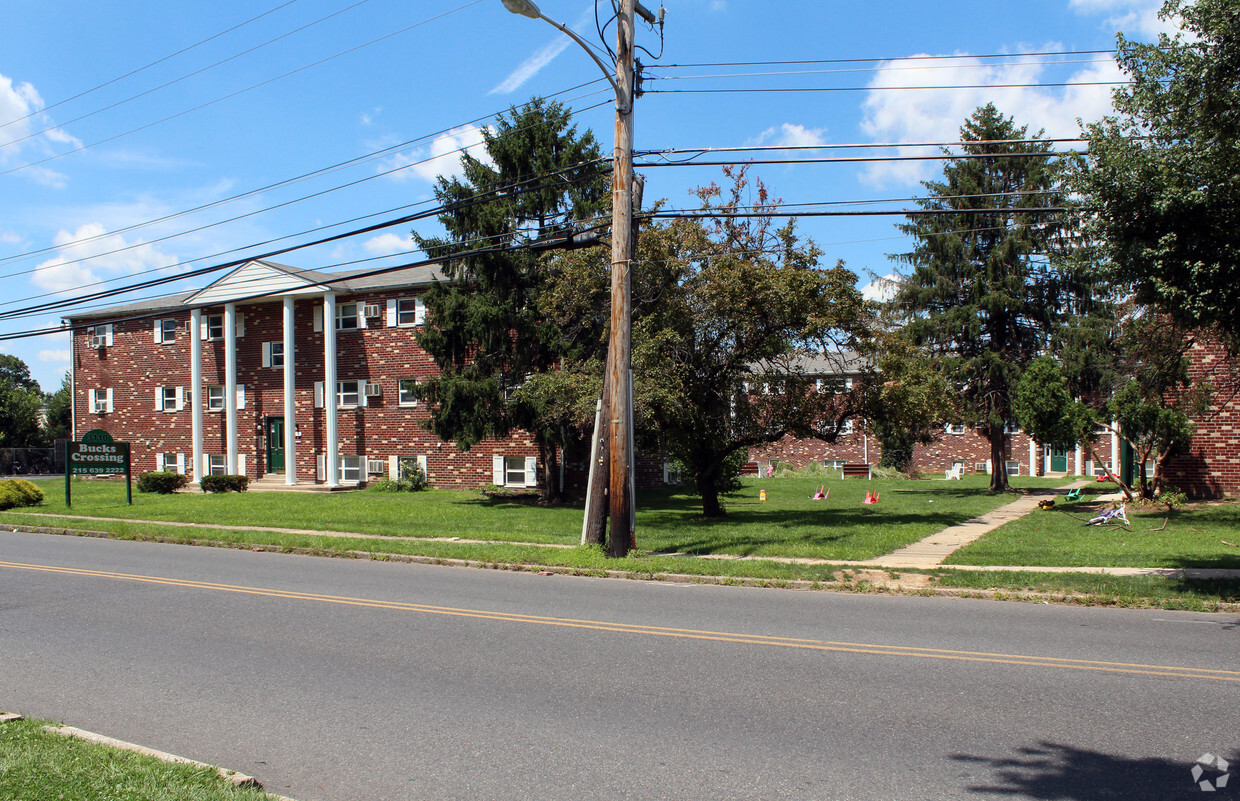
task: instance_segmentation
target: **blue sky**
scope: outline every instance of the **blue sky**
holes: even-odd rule
[[[499,0],[218,0],[212,3],[10,3],[0,33],[0,313],[229,260],[321,236],[302,232],[364,218],[331,233],[426,208],[435,175],[455,168],[458,148],[473,145],[494,113],[538,95],[552,95],[602,77],[586,54],[547,24],[506,13]],[[1015,54],[1111,49],[1116,31],[1147,40],[1166,28],[1155,16],[1158,0],[957,0],[951,4],[885,0],[855,3],[668,0],[662,58],[641,57],[653,70],[634,114],[637,149],[953,141],[964,118],[985,102],[1052,136],[1074,136],[1078,118],[1094,120],[1109,110],[1109,83],[1121,76],[1107,55],[1021,56]],[[838,208],[907,208],[940,162],[759,165],[752,170],[786,203],[839,203]],[[866,283],[894,269],[886,254],[905,251],[893,217],[804,219],[800,229],[823,247],[827,266],[841,257]],[[329,269],[362,259],[410,260],[409,225],[283,255],[276,260],[302,267]],[[44,389],[55,390],[68,366],[68,335],[0,341],[0,351],[23,357]],[[688,190],[721,177],[717,166],[648,169],[647,200],[667,198],[672,207],[692,206]],[[611,90],[598,82],[560,95],[609,152],[612,136]],[[597,42],[590,0],[540,0],[541,10]],[[58,327],[58,310],[0,320],[0,335]],[[673,66],[728,62],[829,62],[833,63],[703,67]],[[814,151],[810,155],[889,155],[917,150]],[[658,34],[639,24],[638,43],[659,54]],[[793,89],[831,91],[687,93],[673,90]],[[111,301],[117,304],[156,294],[148,290]]]

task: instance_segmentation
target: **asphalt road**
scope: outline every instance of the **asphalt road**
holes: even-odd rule
[[[443,799],[1147,799],[1240,797],[1240,617],[1225,615],[1097,609],[937,598],[869,596],[596,579],[370,562],[0,532],[0,709],[43,717],[255,775],[271,790],[304,801]],[[1195,760],[1207,752],[1231,759],[1231,785],[1206,795],[1189,774]]]

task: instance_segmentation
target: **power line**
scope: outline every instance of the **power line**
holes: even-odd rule
[[[971,140],[966,141],[962,140],[947,142],[916,142],[826,143],[810,145],[760,145],[689,147],[671,148],[653,150],[634,150],[634,156],[668,155],[684,153],[753,152],[819,150],[847,149],[955,147],[981,145],[1049,143],[1064,142],[1081,142],[1089,141],[1081,137],[1061,138],[1038,137],[1030,139]]]
[[[126,104],[211,70],[280,41],[371,1],[372,0],[359,0],[353,4],[279,36],[201,68],[182,75],[172,80],[79,116],[65,121],[59,124],[10,141],[0,147],[7,147],[91,117]]]
[[[244,264],[250,261],[267,259],[310,247],[321,245],[434,216],[445,212],[449,207],[441,205],[424,211],[321,238],[316,240],[216,265],[196,269],[186,273],[152,279],[127,286],[104,290],[70,299],[36,305],[0,313],[0,319],[44,313],[108,297],[113,297],[142,289],[197,277]],[[449,208],[465,208],[487,202],[499,191],[510,197],[536,191],[548,185],[548,181],[564,173],[586,168],[605,161],[600,158],[514,182],[498,188],[477,193],[461,202],[454,201]],[[44,293],[46,294],[0,304],[7,305],[62,293]],[[89,285],[94,286],[130,278],[126,276]],[[165,267],[147,272],[158,272],[171,268]]]
[[[40,254],[62,251],[218,206],[258,194],[268,190],[301,182],[315,176],[328,174],[391,154],[404,148],[496,116],[497,113],[343,162],[270,185],[169,215],[67,243],[0,258],[0,263],[29,259]],[[400,171],[458,153],[464,153],[479,143],[458,148],[343,184],[230,218],[109,251],[60,262],[59,266],[83,262],[169,240],[254,216],[390,175]],[[309,230],[311,232],[431,202],[427,200],[384,211]],[[1,279],[37,272],[37,268],[0,275]],[[562,94],[604,80],[600,78],[557,93]],[[218,256],[231,251],[195,258],[188,263]],[[585,108],[582,112],[591,110],[605,104],[601,103]]]
[[[0,125],[0,129],[24,121],[75,100],[93,93],[125,79],[131,77],[237,30],[301,0],[288,0],[274,8],[250,18],[242,22],[156,60],[76,94],[45,106],[38,110]]]
[[[971,55],[967,54],[951,55],[935,55],[831,59],[756,61],[712,62],[654,65],[648,66],[647,69],[665,69],[719,67],[735,67],[828,64],[871,63],[909,59],[925,60],[998,59],[1058,55],[1073,56],[1113,54],[1115,50],[1078,50],[1074,51],[1049,51]]]
[[[989,64],[936,64],[925,66],[904,66],[811,70],[788,70],[696,75],[682,75],[650,76],[651,81],[678,81],[735,78],[751,78],[862,73],[877,73],[955,69],[992,69],[997,66],[1007,67],[1014,66],[1052,66],[1082,64],[1112,63],[1110,59],[1084,59],[1061,61],[1017,61],[1005,62],[999,65]],[[917,56],[897,61],[918,61]]]
[[[743,163],[757,165],[794,164],[876,163],[916,161],[951,161],[981,159],[1048,158],[1060,158],[1066,154],[1057,151],[1008,153],[920,154],[897,156],[851,156],[748,160]],[[709,161],[686,160],[674,162],[644,162],[633,166],[643,168],[699,166],[730,166],[736,164],[735,160]]]
[[[484,1],[472,0],[463,5],[371,40],[270,78],[138,127],[37,161],[31,162],[0,172],[0,176],[6,175],[36,166],[101,145],[150,128],[241,95],[357,51],[455,13]]]
[[[665,93],[692,94],[721,94],[725,93],[738,94],[775,93],[899,91],[930,90],[957,90],[1023,88],[1045,88],[1091,86],[1111,86],[1132,85],[1133,81],[1092,81],[1070,82],[950,85],[896,86],[830,87],[802,87],[707,89],[646,89],[645,94]]]

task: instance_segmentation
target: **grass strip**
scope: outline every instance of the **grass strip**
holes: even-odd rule
[[[9,801],[44,801],[55,798],[59,801],[269,801],[273,797],[256,788],[239,788],[221,778],[214,769],[182,764],[170,764],[155,758],[58,735],[42,730],[47,721],[15,720],[0,723],[0,797]]]
[[[699,499],[672,489],[640,493],[638,500],[638,546],[648,552],[844,560],[862,560],[877,557],[1010,502],[1015,495],[989,493],[984,477],[971,476],[963,481],[874,481],[829,479],[810,474],[747,481],[740,491],[725,500],[729,515],[721,519],[702,518]],[[574,505],[544,506],[529,498],[486,495],[476,491],[433,491],[417,493],[354,492],[326,494],[265,493],[149,495],[135,492],[133,506],[126,506],[120,482],[75,480],[73,508],[65,508],[62,482],[39,481],[47,497],[43,505],[27,511],[210,524],[334,530],[390,536],[447,537],[503,542],[576,545],[580,538],[582,509]],[[0,521],[30,525],[30,517],[0,512]],[[861,502],[867,490],[881,493],[881,503],[867,507]],[[1026,488],[1055,486],[1055,480],[1023,479]],[[810,499],[824,482],[832,493],[825,502]]]
[[[1044,600],[1090,606],[1109,606],[1209,612],[1240,611],[1240,579],[1181,579],[1156,576],[1114,576],[1090,573],[1050,573],[1027,571],[936,570],[928,572],[930,587],[978,591],[997,599]]]

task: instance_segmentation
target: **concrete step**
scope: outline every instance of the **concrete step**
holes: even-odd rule
[[[324,484],[299,479],[299,483],[291,486],[285,483],[285,476],[281,474],[273,474],[249,481],[248,492],[290,492],[313,493],[325,493],[355,490],[360,487],[355,484],[346,484],[335,487],[329,487]]]

